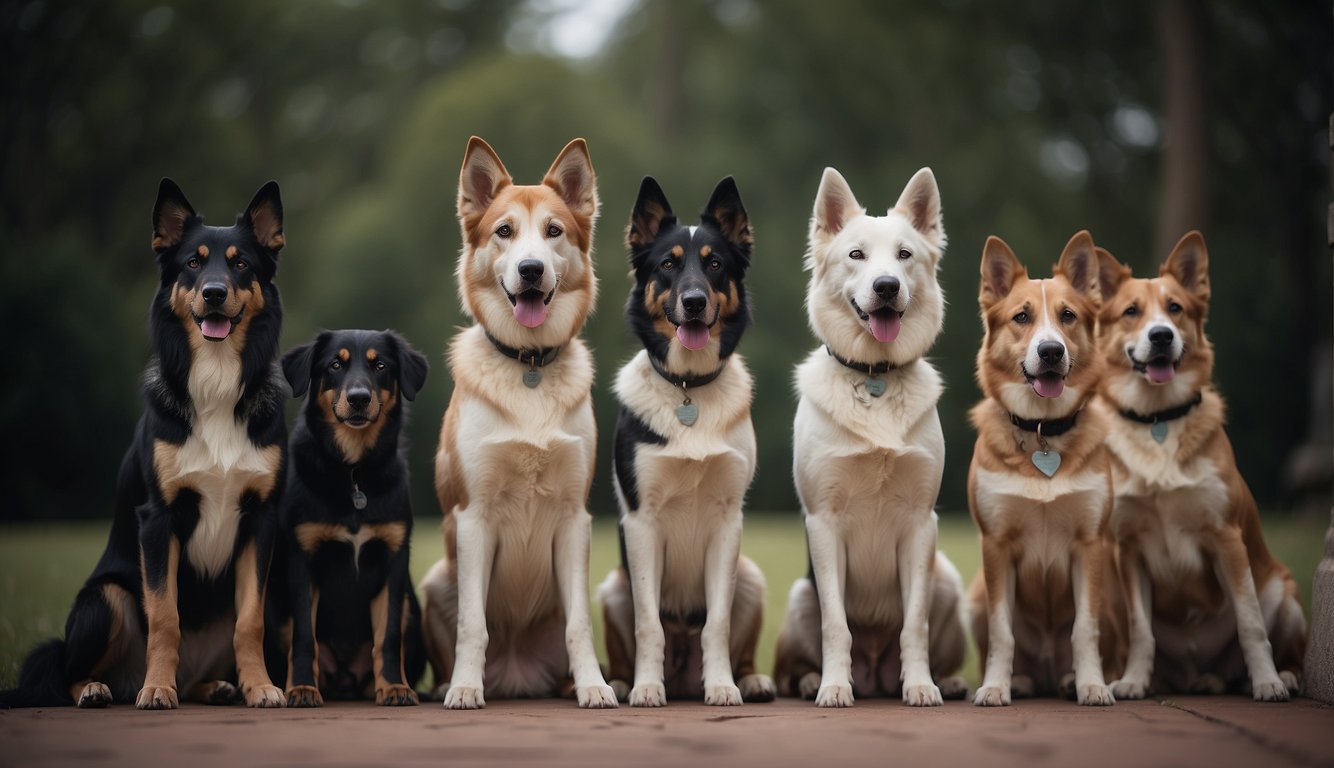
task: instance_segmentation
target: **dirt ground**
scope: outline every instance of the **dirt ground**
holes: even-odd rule
[[[827,711],[793,700],[728,709],[678,702],[660,710],[581,711],[570,701],[501,701],[475,712],[444,711],[437,702],[394,711],[365,704],[334,704],[319,710],[254,710],[186,705],[178,711],[139,712],[125,705],[101,711],[54,709],[0,711],[0,766],[127,766],[174,765],[182,768],[291,766],[484,765],[594,766],[813,766],[1090,766],[1334,766],[1334,708],[1305,699],[1285,704],[1257,704],[1240,697],[1184,697],[1165,701],[1121,702],[1109,709],[1082,708],[1062,701],[1021,701],[1005,709],[982,710],[960,701],[932,710],[910,710],[893,701],[862,701],[849,710]]]

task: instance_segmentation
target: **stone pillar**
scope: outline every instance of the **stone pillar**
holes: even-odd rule
[[[1334,705],[1334,508],[1331,512],[1331,523],[1325,538],[1324,556],[1317,569],[1312,586],[1312,618],[1310,639],[1305,665],[1305,679],[1306,695]],[[1327,241],[1334,254],[1334,203],[1330,203],[1328,212],[1327,225]],[[1334,114],[1330,115],[1330,148],[1334,156]],[[1331,169],[1331,182],[1334,187],[1334,165]]]

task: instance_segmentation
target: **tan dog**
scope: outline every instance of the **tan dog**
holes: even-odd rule
[[[1099,294],[1097,255],[1088,232],[1079,232],[1068,242],[1051,279],[1029,279],[1025,268],[1000,238],[988,238],[982,258],[979,302],[986,336],[977,359],[977,376],[986,398],[970,412],[978,436],[969,473],[969,505],[982,537],[983,570],[971,593],[973,629],[982,655],[984,680],[973,701],[980,706],[1009,705],[1012,695],[1074,693],[1080,705],[1111,705],[1114,700],[1103,675],[1118,671],[1119,610],[1108,532],[1112,495],[1109,461],[1103,442],[1108,425],[1104,414],[1086,409],[1095,392],[1100,370],[1095,334]]]
[[[594,304],[597,290],[590,253],[598,205],[593,168],[583,139],[572,140],[555,160],[540,185],[516,186],[495,152],[481,138],[470,139],[460,175],[458,209],[464,244],[456,275],[465,308],[478,323],[456,335],[449,354],[455,388],[443,422],[436,462],[436,489],[444,515],[445,555],[425,577],[424,634],[428,652],[447,709],[483,708],[485,694],[504,696],[551,696],[566,688],[570,674],[580,707],[616,707],[616,698],[602,676],[594,651],[588,601],[588,563],[591,529],[586,503],[595,463],[596,428],[590,394],[594,364],[578,334]]]
[[[1099,405],[1105,413],[1115,489],[1112,529],[1117,541],[1130,622],[1130,650],[1125,675],[1112,686],[1118,698],[1143,698],[1149,690],[1217,693],[1247,684],[1256,701],[1285,701],[1299,689],[1307,629],[1293,576],[1266,548],[1255,501],[1240,474],[1224,426],[1224,402],[1211,385],[1213,350],[1204,330],[1210,295],[1207,248],[1198,231],[1182,237],[1154,279],[1137,279],[1107,252],[1099,250],[1103,305],[1100,321],[1100,345],[1104,368]]]

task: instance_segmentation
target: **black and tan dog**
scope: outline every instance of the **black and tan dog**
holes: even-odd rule
[[[392,331],[341,330],[321,332],[315,340],[291,350],[283,358],[283,370],[297,398],[310,391],[290,439],[291,464],[282,508],[288,617],[293,625],[287,680],[288,706],[320,706],[324,698],[355,698],[372,695],[380,705],[410,705],[418,703],[413,687],[426,665],[420,634],[420,610],[413,592],[408,566],[412,517],[407,460],[400,436],[407,409],[427,377],[427,360]]]
[[[164,178],[154,207],[152,244],[162,277],[150,313],[153,356],[143,376],[145,410],[120,469],[113,522],[106,551],[76,598],[67,620],[65,638],[40,645],[25,662],[18,689],[0,694],[0,702],[27,706],[73,704],[89,708],[134,699],[140,709],[176,708],[181,690],[198,702],[231,703],[239,692],[252,707],[282,707],[282,691],[270,683],[263,657],[265,584],[277,529],[276,506],[285,453],[284,386],[275,361],[282,309],[273,279],[284,242],[282,207],[277,183],[264,184],[231,227],[207,227],[175,183]]]
[[[680,224],[655,179],[644,178],[626,236],[635,280],[627,306],[628,321],[645,348],[621,369],[614,387],[621,405],[615,435],[615,483],[620,506],[621,566],[610,573],[598,590],[604,613],[612,687],[633,706],[662,707],[669,696],[699,698],[714,706],[774,699],[773,681],[755,671],[754,654],[761,627],[765,582],[758,566],[740,553],[743,499],[756,467],[756,442],[750,415],[753,380],[735,349],[751,317],[744,282],[753,244],[750,221],[732,177],[719,181],[696,226]]]

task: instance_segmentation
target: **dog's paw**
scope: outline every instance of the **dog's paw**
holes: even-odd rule
[[[271,684],[254,686],[245,691],[245,701],[247,706],[253,708],[281,708],[285,706],[286,701],[283,690]]]
[[[240,692],[232,683],[225,681],[212,681],[207,683],[203,683],[195,687],[190,693],[190,699],[207,705],[217,706],[234,704],[242,698]]]
[[[376,692],[376,705],[381,706],[416,706],[418,702],[418,697],[415,691],[409,686],[401,684],[390,684],[383,687],[377,687]]]
[[[615,679],[608,682],[618,701],[628,703],[631,690],[630,684],[623,680]]]
[[[444,698],[444,708],[458,710],[480,709],[485,707],[485,701],[482,688],[476,687],[455,685],[450,687]]]
[[[749,703],[760,703],[773,701],[776,697],[776,688],[774,682],[769,676],[760,674],[745,675],[737,684],[743,701]]]
[[[323,706],[323,700],[317,686],[297,685],[289,689],[286,693],[287,706],[294,708],[315,708]]]
[[[1253,700],[1263,702],[1286,702],[1290,699],[1288,688],[1281,679],[1275,678],[1271,680],[1253,680],[1251,684]]]
[[[1107,685],[1099,683],[1077,685],[1076,690],[1077,703],[1084,706],[1111,706],[1116,702],[1111,690]]]
[[[1034,696],[1036,688],[1034,680],[1028,675],[1017,674],[1012,676],[1010,688],[1014,698],[1030,698]]]
[[[1117,700],[1134,700],[1146,698],[1148,692],[1148,681],[1140,679],[1122,678],[1111,683],[1111,689],[1114,696]]]
[[[906,705],[916,707],[928,707],[941,706],[943,702],[942,693],[938,686],[933,683],[929,682],[924,684],[908,685],[903,686],[902,700]]]
[[[854,706],[854,698],[851,684],[827,684],[821,685],[816,696],[816,707],[839,708]]]
[[[1227,685],[1221,677],[1212,673],[1207,673],[1196,678],[1187,686],[1190,693],[1205,695],[1222,695],[1227,689]]]
[[[963,677],[955,675],[943,678],[937,682],[941,695],[944,700],[963,700],[967,698],[968,686]]]
[[[973,702],[977,706],[987,707],[1008,706],[1011,702],[1011,693],[1008,686],[983,686],[976,691]]]
[[[810,672],[801,677],[798,683],[798,692],[802,699],[814,701],[820,688],[821,678],[818,672]]]
[[[1290,695],[1294,697],[1300,693],[1301,689],[1301,679],[1296,673],[1287,670],[1279,671],[1279,677]]]
[[[618,697],[611,685],[591,685],[576,688],[576,696],[579,708],[590,709],[609,709],[618,707]]]
[[[629,697],[629,702],[632,707],[661,707],[666,705],[665,686],[660,683],[646,683],[635,686],[631,691]]]
[[[94,681],[85,685],[77,702],[77,708],[104,708],[112,703],[113,698],[108,686],[103,683]]]
[[[445,699],[450,686],[449,683],[441,683],[432,688],[425,694],[424,699],[430,701],[436,701],[443,702]]]
[[[138,694],[136,701],[136,707],[141,710],[177,709],[179,705],[178,695],[175,687],[159,687],[145,686]]]
[[[717,706],[740,706],[743,702],[739,687],[733,683],[705,685],[704,692],[704,700],[706,705]]]

